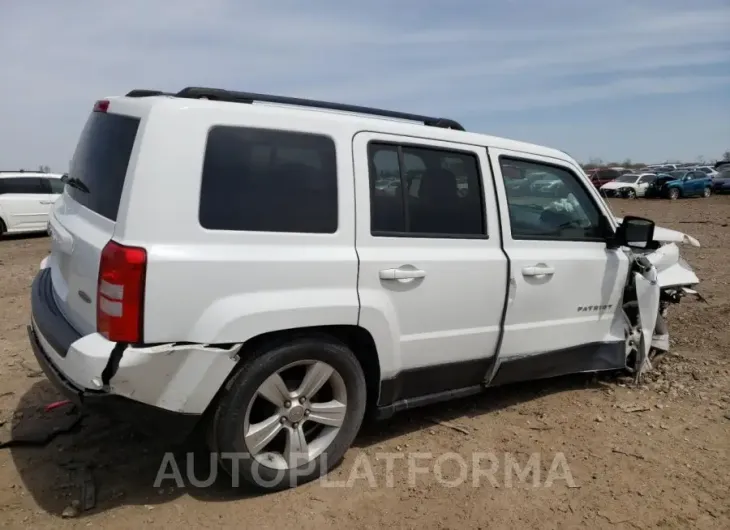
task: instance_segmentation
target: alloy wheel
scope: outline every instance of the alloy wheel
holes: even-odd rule
[[[323,361],[306,360],[296,362],[283,367],[268,377],[258,388],[246,411],[243,426],[243,437],[248,451],[261,465],[275,469],[293,469],[312,461],[326,450],[341,430],[347,411],[347,390],[342,376],[331,366]]]

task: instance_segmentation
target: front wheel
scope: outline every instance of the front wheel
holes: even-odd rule
[[[679,190],[677,188],[673,188],[669,190],[668,196],[670,200],[676,200],[679,198],[680,194]]]
[[[709,198],[711,195],[711,190],[709,187],[705,187],[703,191],[703,197],[705,198]]]
[[[625,190],[624,194],[627,199],[635,199],[637,195],[635,190],[631,188],[629,188]]]
[[[343,344],[327,338],[299,338],[285,344],[255,352],[239,369],[227,386],[228,390],[221,399],[213,419],[210,449],[217,454],[221,465],[231,476],[236,486],[239,478],[258,488],[273,491],[294,487],[323,476],[339,463],[354,440],[363,420],[366,403],[366,386],[363,371],[355,355]]]

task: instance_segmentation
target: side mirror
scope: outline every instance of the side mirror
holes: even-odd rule
[[[66,184],[69,178],[68,173],[66,173],[62,175],[61,179],[60,179],[62,183]]]
[[[621,225],[617,228],[615,238],[615,244],[619,246],[627,246],[632,248],[645,249],[650,248],[654,235],[655,223],[649,219],[633,216],[627,216],[623,218]]]

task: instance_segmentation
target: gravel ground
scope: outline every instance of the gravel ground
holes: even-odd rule
[[[730,327],[730,275],[727,264],[730,253],[730,196],[675,201],[611,201],[617,215],[634,214],[652,217],[660,225],[688,232],[700,240],[703,248],[682,250],[700,276],[707,303],[687,300],[674,309],[669,320],[674,352],[639,389],[620,376],[573,376],[494,389],[480,396],[398,415],[387,422],[366,426],[343,464],[323,483],[316,482],[294,490],[262,496],[241,488],[232,490],[222,476],[211,487],[175,486],[173,479],[153,486],[167,446],[163,440],[147,440],[127,428],[94,416],[79,419],[61,408],[45,414],[42,406],[60,397],[39,371],[28,345],[25,329],[29,313],[28,287],[50,244],[46,237],[12,238],[0,242],[0,442],[12,438],[38,439],[54,429],[75,428],[47,443],[0,448],[0,527],[29,528],[165,528],[178,524],[199,528],[226,526],[276,529],[295,522],[299,528],[578,528],[730,528]],[[79,514],[73,508],[92,488],[81,489],[84,482],[94,484],[95,508]],[[473,454],[482,454],[481,470],[489,468],[489,458],[496,458],[493,479],[472,473]],[[416,453],[429,453],[434,458],[412,461],[431,472],[409,477],[409,460]],[[460,455],[466,463],[466,481],[454,457],[441,466],[435,458],[442,454]],[[523,470],[533,461],[541,472],[520,480],[509,463]],[[390,471],[377,455],[384,453],[401,454]],[[205,455],[197,455],[198,479],[206,478]],[[336,480],[348,487],[332,487]]]

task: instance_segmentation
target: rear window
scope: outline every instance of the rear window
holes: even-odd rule
[[[70,185],[66,187],[66,192],[76,201],[98,214],[116,222],[122,192],[132,150],[140,122],[139,118],[99,112],[92,112],[83,130],[71,163],[68,175],[69,179],[79,179],[88,189],[88,193]]]
[[[200,225],[207,229],[237,231],[314,233],[334,233],[337,229],[337,179],[335,146],[333,140],[326,136],[286,131],[223,126],[216,126],[209,131],[204,161],[199,213]]]

